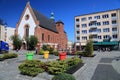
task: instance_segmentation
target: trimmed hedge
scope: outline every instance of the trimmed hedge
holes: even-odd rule
[[[0,61],[2,61],[6,59],[14,58],[18,57],[18,54],[12,53],[6,53],[1,56],[0,57]]]
[[[3,55],[3,58],[6,59],[14,58],[18,57],[18,54],[12,53],[7,53]]]
[[[54,50],[53,53],[56,57],[57,56],[59,55],[59,52],[56,50]]]
[[[59,74],[53,77],[52,80],[76,80],[75,77],[70,74],[62,73],[60,74]]]
[[[66,72],[66,71],[72,67],[73,67],[79,64],[80,63],[82,63],[82,60],[81,59],[77,57],[72,57],[74,58],[65,59],[67,60],[59,61],[49,62],[47,66],[48,66],[48,73],[52,74],[56,74],[54,75],[58,74]]]
[[[38,60],[34,60],[26,61],[19,66],[19,69],[21,73],[22,74],[30,76],[34,76],[33,77],[40,73],[44,72],[45,71],[51,74],[55,75],[67,72],[67,70],[68,70],[77,65],[82,63],[82,60],[81,59],[77,57],[72,57],[74,58],[65,59],[67,60],[58,61],[54,61],[45,63]]]
[[[0,61],[3,61],[4,60],[3,56],[0,56]]]
[[[37,60],[29,60],[31,61],[26,61],[19,66],[19,70],[21,71],[21,74],[30,76],[34,76],[33,77],[40,73],[44,72],[44,70],[41,66],[41,64],[43,64],[41,61]]]
[[[52,61],[54,62],[49,62],[47,66],[48,66],[48,73],[52,74],[56,74],[54,75],[59,74],[65,72],[66,72],[66,71],[68,67],[68,65],[64,62],[66,61]]]

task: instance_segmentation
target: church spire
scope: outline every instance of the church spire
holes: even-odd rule
[[[52,11],[51,13],[50,16],[51,14],[50,18],[51,20],[55,21],[54,14]]]

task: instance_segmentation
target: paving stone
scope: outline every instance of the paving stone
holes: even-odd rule
[[[114,58],[101,58],[100,63],[112,63],[113,59]]]
[[[120,74],[117,73],[112,66],[112,65],[99,64],[96,69],[94,74],[91,80],[120,80]]]

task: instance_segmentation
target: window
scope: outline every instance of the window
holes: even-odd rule
[[[102,18],[109,18],[109,15],[107,14],[103,15],[102,14]]]
[[[112,24],[117,24],[117,22],[118,21],[114,20],[113,19]]]
[[[77,17],[76,22],[79,22],[79,19]]]
[[[77,25],[75,26],[78,28],[81,26]]]
[[[92,26],[92,23],[89,23],[89,26]]]
[[[80,37],[77,37],[77,40],[80,40]]]
[[[95,19],[100,19],[100,16],[94,16]]]
[[[109,21],[105,21],[104,20],[103,25],[109,25]]]
[[[89,20],[92,20],[92,17],[88,17]]]
[[[87,34],[87,30],[82,30],[82,34]]]
[[[44,33],[42,33],[42,41],[44,41]]]
[[[83,36],[82,39],[83,40],[87,40],[87,36]]]
[[[111,37],[108,35],[104,35],[103,38],[105,39],[109,39]]]
[[[112,17],[116,17],[116,13],[112,13],[111,16]]]
[[[93,31],[90,29],[89,32],[90,33]]]
[[[87,24],[82,24],[82,28],[87,27]]]
[[[29,15],[28,14],[25,16],[25,20],[28,20],[29,19]]]
[[[117,28],[112,28],[112,31],[117,31]]]
[[[101,36],[98,36],[98,39],[101,39]]]
[[[81,21],[86,21],[86,18],[81,18]]]
[[[80,31],[76,31],[77,34],[80,34]]]
[[[97,29],[97,32],[100,33],[101,31],[101,29]]]
[[[50,41],[50,35],[48,35],[48,41]]]
[[[117,39],[118,36],[116,35],[112,35],[113,39]]]
[[[100,26],[101,24],[102,23],[98,22],[94,25]]]
[[[109,28],[105,28],[104,27],[103,32],[110,32]]]
[[[26,25],[26,37],[29,37],[29,27],[30,26]]]

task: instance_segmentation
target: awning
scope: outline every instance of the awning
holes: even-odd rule
[[[94,45],[118,45],[118,41],[113,41],[109,42],[98,42],[92,44]]]

